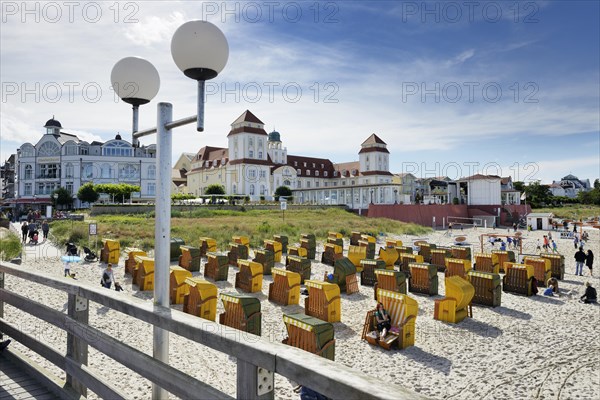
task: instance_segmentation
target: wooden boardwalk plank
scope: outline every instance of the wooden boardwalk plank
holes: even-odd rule
[[[54,399],[58,398],[44,386],[35,380],[8,359],[0,354],[0,381],[2,384],[0,387],[0,400],[5,400]]]

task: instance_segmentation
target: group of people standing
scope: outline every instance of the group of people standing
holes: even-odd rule
[[[27,243],[27,238],[29,238],[29,244],[37,244],[38,242],[39,229],[37,223],[33,221],[28,222],[24,220],[21,226],[22,240],[23,243]],[[47,240],[50,228],[48,222],[45,220],[42,221],[41,228],[42,232],[44,241]]]
[[[584,252],[583,247],[579,247],[579,250],[575,253],[574,257],[576,262],[575,275],[583,276],[583,266],[584,264],[589,268],[590,276],[593,276],[593,269],[594,255],[591,250],[588,249],[587,254]]]

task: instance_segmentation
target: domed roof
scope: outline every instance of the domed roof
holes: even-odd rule
[[[276,142],[280,142],[280,133],[276,131],[273,131],[268,134],[268,140],[271,141]]]
[[[122,140],[122,138],[120,134],[118,134],[115,136],[115,140]]]
[[[53,118],[49,120],[45,123],[44,128],[53,127],[63,128],[60,122],[54,119],[54,115]]]

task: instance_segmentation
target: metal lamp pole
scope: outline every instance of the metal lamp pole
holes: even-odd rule
[[[172,129],[181,126],[196,122],[198,131],[204,131],[204,93],[205,81],[216,77],[226,65],[229,53],[229,46],[223,33],[214,25],[205,21],[189,21],[179,27],[173,36],[171,44],[171,53],[176,64],[186,76],[198,81],[197,115],[173,121],[173,107],[171,103],[162,102],[157,104],[157,127],[137,132],[138,109],[136,105],[144,104],[150,101],[158,91],[158,73],[154,76],[155,68],[145,60],[133,57],[121,60],[114,67],[111,77],[115,90],[123,100],[133,105],[132,144],[137,145],[139,138],[157,133],[157,156],[156,160],[157,178],[157,185],[155,207],[155,271],[154,302],[155,306],[169,308],[169,275],[170,253],[171,211],[170,195],[172,160]],[[169,335],[167,330],[154,326],[153,331],[153,356],[158,360],[168,364]],[[126,86],[144,92],[145,78],[155,85],[156,92],[142,97],[136,91],[133,96],[129,93],[122,93],[130,96],[124,98],[118,90]],[[167,391],[153,383],[152,388],[152,399],[156,400],[169,398]]]

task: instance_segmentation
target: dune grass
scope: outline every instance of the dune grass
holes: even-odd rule
[[[582,219],[586,219],[600,216],[600,206],[594,205],[568,204],[561,207],[543,208],[538,209],[534,209],[533,212],[549,212],[554,214],[557,218],[572,219],[577,220]]]
[[[216,239],[219,249],[226,249],[233,235],[250,236],[251,246],[261,247],[264,239],[271,239],[274,234],[288,235],[291,243],[298,241],[301,233],[314,233],[319,241],[325,239],[328,231],[337,231],[348,237],[353,230],[375,234],[403,234],[420,235],[429,232],[429,228],[414,224],[409,224],[383,218],[364,218],[340,209],[289,210],[285,212],[285,222],[280,211],[262,210],[240,211],[200,209],[189,212],[173,212],[171,222],[172,237],[182,239],[189,245],[198,246],[200,237],[206,236]],[[94,218],[98,225],[98,244],[103,237],[120,240],[121,247],[137,247],[147,250],[154,248],[154,235],[155,221],[152,215],[103,215]],[[52,223],[51,230],[54,241],[61,246],[69,240],[81,246],[88,245],[88,222],[73,222],[73,228],[70,221],[57,221]]]

